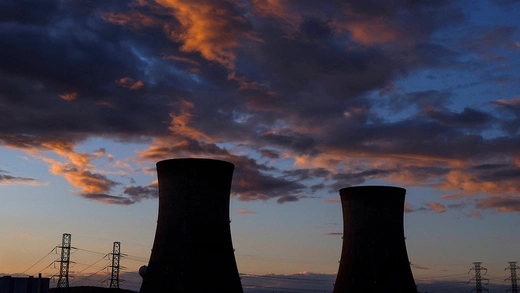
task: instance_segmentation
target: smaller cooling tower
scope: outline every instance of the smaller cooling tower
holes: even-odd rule
[[[377,292],[396,293],[416,293],[417,291],[411,270],[405,244],[403,222],[404,202],[406,190],[402,188],[382,186],[363,186],[344,188],[339,191],[341,199],[343,215],[343,243],[340,264],[333,293],[373,293]]]
[[[174,159],[157,162],[159,194],[159,210],[157,226],[153,247],[146,273],[143,273],[143,281],[140,293],[201,293],[206,292],[243,293],[242,287],[235,259],[230,230],[229,205],[231,184],[234,165],[229,162],[205,159]]]

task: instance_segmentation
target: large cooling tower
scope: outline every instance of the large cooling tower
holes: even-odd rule
[[[363,186],[340,189],[340,195],[342,204],[344,225],[343,234],[343,243],[340,264],[333,293],[373,293],[377,292],[396,293],[416,293],[417,291],[411,270],[405,244],[403,223],[404,201],[406,190],[398,187],[376,186]]]
[[[172,159],[158,162],[157,167],[159,190],[159,210],[156,234],[150,259],[140,291],[142,293],[195,293],[210,292],[243,293],[242,287],[235,259],[230,230],[229,205],[231,184],[234,165],[228,162],[208,159]]]

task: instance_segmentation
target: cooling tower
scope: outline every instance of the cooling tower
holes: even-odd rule
[[[340,264],[333,293],[370,293],[374,292],[401,293],[416,293],[417,291],[411,270],[405,244],[403,223],[404,201],[406,190],[398,187],[376,186],[347,187],[339,191],[341,199],[343,214],[343,243]]]
[[[157,166],[159,193],[159,212],[156,232],[152,252],[140,291],[142,293],[193,293],[210,292],[243,293],[242,287],[235,259],[230,230],[229,205],[231,184],[234,165],[228,162],[208,159],[172,159],[158,162]]]

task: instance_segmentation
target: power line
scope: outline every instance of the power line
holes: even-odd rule
[[[111,261],[107,263],[108,264],[104,266],[104,267],[90,275],[84,278],[78,282],[74,284],[77,286],[81,283],[82,283],[87,280],[94,276],[95,275],[96,275],[100,272],[108,267]]]
[[[57,246],[55,246],[52,250],[39,260],[28,268],[21,273],[22,274],[24,274],[29,270],[42,261],[49,255],[54,252]]]
[[[106,256],[109,254],[104,255],[101,259],[100,259],[88,266],[82,270],[76,273],[76,275],[77,275],[83,272],[96,264],[104,259],[106,259]],[[105,269],[106,267],[107,266],[103,267],[102,266],[101,270]]]
[[[95,251],[88,250],[79,248],[75,248],[79,251],[87,252],[88,253],[102,255],[106,255],[106,253],[99,252]]]

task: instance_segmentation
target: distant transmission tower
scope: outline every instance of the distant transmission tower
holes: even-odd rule
[[[517,262],[508,262],[510,266],[504,269],[505,270],[509,269],[511,273],[511,277],[504,280],[504,281],[509,280],[511,280],[511,288],[505,292],[510,291],[513,293],[518,293],[516,270],[516,269],[520,267],[516,266]]]
[[[119,280],[120,260],[121,255],[120,250],[120,242],[114,242],[113,245],[113,252],[111,253],[112,257],[111,273],[110,284],[109,288],[119,288]]]
[[[474,267],[469,270],[468,273],[472,270],[476,271],[475,272],[475,277],[471,279],[467,282],[469,283],[473,280],[475,280],[476,284],[476,285],[475,289],[473,289],[469,292],[473,292],[475,290],[476,293],[480,293],[484,292],[481,290],[485,290],[489,292],[489,290],[485,288],[482,287],[482,280],[486,280],[487,281],[486,285],[489,284],[489,279],[482,278],[481,275],[481,270],[485,270],[485,274],[487,273],[487,269],[483,267],[481,267],[481,262],[473,262],[474,266]]]
[[[71,234],[64,233],[62,239],[62,245],[58,247],[61,248],[61,257],[59,261],[60,265],[60,272],[58,281],[57,288],[69,288],[69,268],[70,260],[71,238]]]

